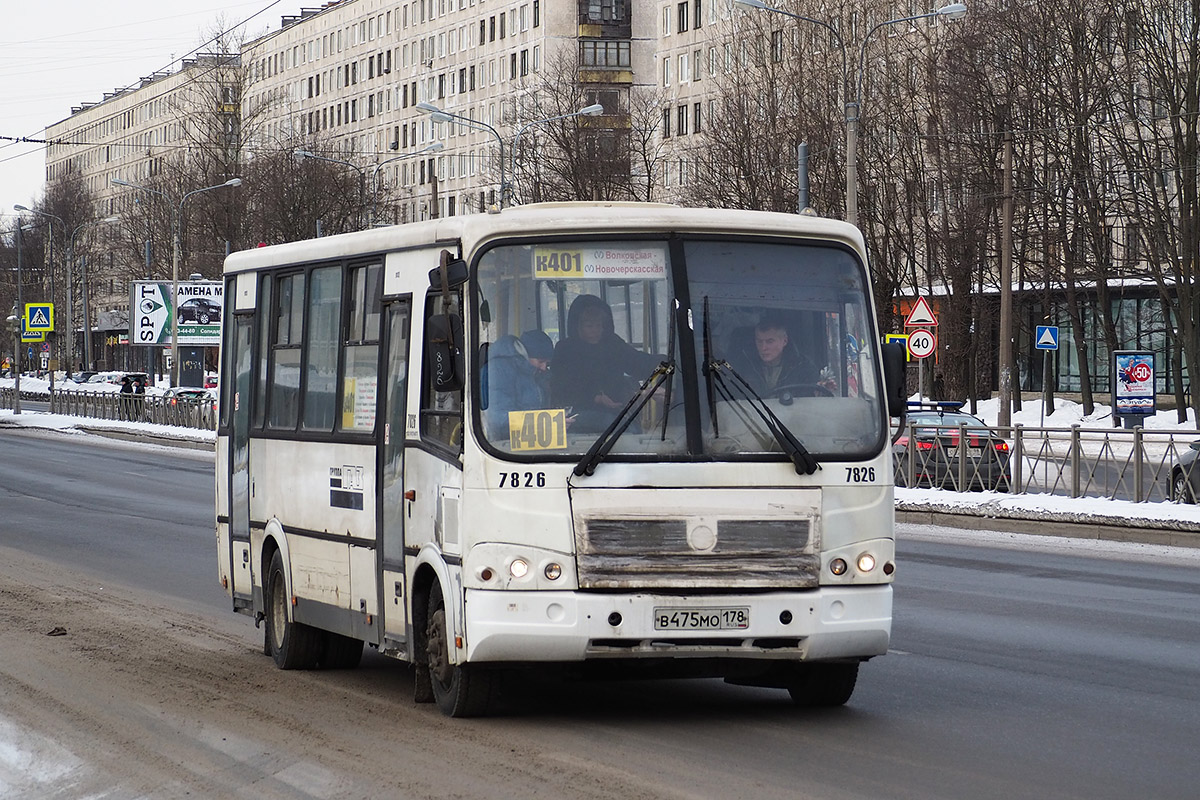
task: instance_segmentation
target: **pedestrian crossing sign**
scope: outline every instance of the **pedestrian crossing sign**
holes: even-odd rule
[[[22,325],[21,340],[24,343],[32,343],[45,341],[46,333],[43,331],[34,331],[29,329],[27,325]]]
[[[27,303],[25,307],[26,330],[32,332],[49,333],[54,330],[53,303]]]

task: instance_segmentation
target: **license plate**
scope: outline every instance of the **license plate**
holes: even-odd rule
[[[719,608],[654,608],[654,630],[732,630],[747,629],[749,625],[749,607],[723,607]]]

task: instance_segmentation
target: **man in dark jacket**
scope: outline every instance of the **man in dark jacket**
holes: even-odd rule
[[[663,357],[639,351],[615,334],[612,311],[604,301],[594,295],[581,295],[573,301],[568,312],[567,334],[555,347],[550,384],[552,405],[567,408],[576,418],[572,429],[576,431],[602,432],[639,387],[661,361]]]
[[[768,396],[782,387],[811,387],[817,382],[819,373],[812,365],[811,361],[801,356],[797,347],[791,341],[783,322],[773,317],[765,315],[755,327],[754,345],[756,357],[747,359],[747,363],[735,367],[759,395]]]

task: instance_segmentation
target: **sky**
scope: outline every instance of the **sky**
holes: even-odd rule
[[[279,29],[282,16],[298,14],[301,7],[321,7],[322,0],[142,0],[125,0],[119,3],[102,3],[91,0],[4,0],[0,38],[0,138],[0,160],[0,227],[11,226],[15,203],[33,208],[44,192],[45,161],[43,145],[11,142],[9,138],[44,138],[46,127],[69,117],[72,107],[101,100],[105,94],[137,83],[141,77],[178,67],[178,62],[210,37],[217,28],[231,28],[250,18],[245,27],[249,39]]]

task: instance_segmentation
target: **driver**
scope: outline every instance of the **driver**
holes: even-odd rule
[[[741,374],[756,392],[765,397],[779,388],[800,385],[813,385],[818,379],[818,373],[812,366],[811,362],[803,358],[796,347],[790,340],[785,326],[779,318],[769,315],[764,315],[755,327],[755,352],[757,356]]]

